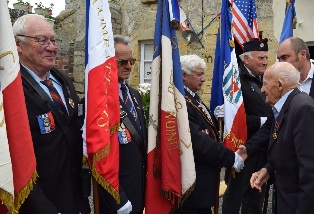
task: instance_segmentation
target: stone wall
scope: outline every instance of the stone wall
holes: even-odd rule
[[[56,64],[57,68],[70,75],[79,94],[83,97],[84,91],[85,35],[85,0],[66,0],[66,5],[65,10],[60,13],[55,19],[54,29],[58,37],[62,39]],[[189,1],[180,1],[180,4],[190,21],[193,28],[199,35],[200,42],[196,41],[190,44],[182,37],[182,30],[177,31],[177,35],[179,43],[180,54],[196,54],[204,58],[207,66],[205,74],[207,80],[203,87],[202,99],[208,104],[210,97],[211,83],[216,42],[216,36],[218,31],[219,19],[216,18],[221,8],[221,1],[204,1],[203,6],[201,0],[191,0]],[[133,54],[137,61],[133,67],[133,71],[129,81],[132,86],[137,87],[140,77],[139,73],[140,65],[140,45],[142,41],[153,40],[157,5],[157,0],[115,0],[110,2],[110,8],[112,16],[113,28],[114,34],[119,34],[131,36],[132,41]],[[275,52],[278,42],[274,36],[273,25],[273,0],[256,0],[259,28],[263,36],[269,38],[269,64],[275,63]]]

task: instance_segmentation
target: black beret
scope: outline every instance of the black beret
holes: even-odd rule
[[[267,45],[268,39],[266,38],[261,40],[257,38],[254,38],[249,41],[243,44],[244,49],[243,52],[246,53],[244,52],[257,51],[268,51],[268,43]]]

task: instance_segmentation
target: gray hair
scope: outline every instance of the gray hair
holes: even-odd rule
[[[46,22],[48,23],[44,16],[36,14],[27,14],[18,18],[15,22],[13,26],[13,33],[16,38],[18,35],[22,35],[26,34],[28,26],[28,24],[29,20],[34,19],[41,19]],[[26,39],[23,37],[19,37],[19,40],[23,41]]]
[[[125,45],[130,45],[131,43],[131,39],[129,37],[121,35],[114,35],[114,44],[119,43],[121,43]]]
[[[242,62],[244,62],[244,57],[247,56],[251,59],[253,59],[251,51],[249,52],[242,53],[240,56],[239,54],[239,56]]]
[[[198,56],[196,55],[184,55],[180,57],[181,64],[181,68],[183,72],[189,75],[190,75],[193,70],[197,67],[203,68],[204,69],[206,68],[206,64],[204,60]]]
[[[310,60],[310,56],[309,49],[307,45],[302,39],[297,37],[292,37],[294,38],[289,38],[291,43],[290,44],[291,49],[295,52],[296,56],[300,51],[305,50],[306,52],[306,57],[309,61]]]
[[[273,77],[275,77],[281,80],[285,83],[296,85],[297,85],[300,79],[300,72],[291,64],[287,62],[278,62],[267,68],[270,70],[273,75]]]

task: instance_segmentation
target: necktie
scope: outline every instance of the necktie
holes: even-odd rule
[[[46,80],[40,82],[45,85],[49,90],[49,92],[52,98],[53,102],[61,114],[65,117],[67,117],[68,116],[67,111],[63,102],[59,94],[53,84],[52,80],[50,79]]]
[[[133,106],[127,91],[127,88],[125,84],[121,84],[121,90],[123,98],[124,103],[129,111],[130,112],[131,112],[133,116],[135,121],[140,128],[140,123],[137,112],[134,106]]]

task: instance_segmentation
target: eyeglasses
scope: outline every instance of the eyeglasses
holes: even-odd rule
[[[130,59],[124,59],[116,60],[119,64],[120,66],[124,66],[128,64],[129,63],[131,64],[129,65],[134,65],[136,60],[137,59],[132,59],[134,58]]]
[[[54,39],[48,39],[47,37],[43,36],[36,36],[36,37],[24,35],[16,35],[19,36],[33,39],[36,42],[41,45],[47,46],[51,43],[50,42],[55,46],[57,46],[63,41],[58,39],[52,38]]]

